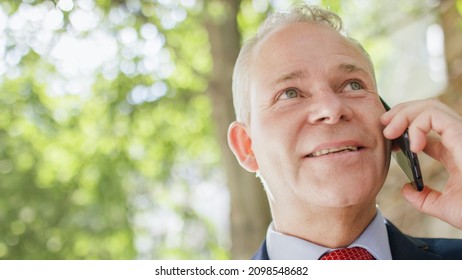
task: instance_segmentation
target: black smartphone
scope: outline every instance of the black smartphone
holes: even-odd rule
[[[423,179],[417,154],[413,153],[410,149],[408,130],[407,128],[403,135],[391,141],[399,146],[399,150],[393,152],[393,157],[404,172],[407,177],[418,191],[422,191],[424,187]],[[391,109],[382,98],[380,97],[382,103],[387,112]]]

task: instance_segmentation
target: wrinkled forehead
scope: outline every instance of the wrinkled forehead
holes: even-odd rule
[[[317,23],[299,22],[284,25],[268,33],[257,42],[254,46],[251,55],[250,63],[252,72],[272,69],[263,69],[270,67],[284,67],[283,63],[288,63],[302,59],[306,59],[313,58],[327,54],[340,54],[348,56],[363,68],[370,73],[371,77],[375,82],[374,72],[372,63],[367,53],[358,42],[346,37],[336,30],[328,26]],[[352,60],[350,64],[355,64]]]

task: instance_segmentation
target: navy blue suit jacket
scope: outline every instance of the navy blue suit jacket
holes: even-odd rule
[[[391,223],[387,222],[386,225],[392,257],[393,260],[462,260],[462,240],[456,239],[432,238],[416,238],[408,236],[402,233]],[[269,260],[266,244],[265,240],[252,259],[257,260]]]

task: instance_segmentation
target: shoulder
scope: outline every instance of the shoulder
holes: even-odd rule
[[[256,252],[252,258],[252,260],[269,260],[268,252],[267,251],[266,240],[264,240],[261,245],[257,252]]]
[[[390,247],[392,254],[392,258],[396,260],[413,260],[426,259],[430,260],[443,259],[462,259],[462,240],[458,239],[436,238],[424,238],[412,237],[404,234],[395,227],[394,225],[387,221],[386,225]]]
[[[428,245],[428,250],[442,256],[445,260],[462,260],[462,240],[458,239],[440,238],[419,238],[422,242],[426,242]]]

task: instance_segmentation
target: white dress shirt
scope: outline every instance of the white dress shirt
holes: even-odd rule
[[[273,224],[272,222],[267,231],[266,242],[269,259],[280,260],[317,260],[325,253],[334,249],[321,246],[302,239],[275,231]],[[375,217],[372,221],[359,237],[351,244],[347,247],[362,247],[366,249],[378,260],[391,260],[391,254],[385,222],[385,221],[379,209],[377,209],[377,213]]]

